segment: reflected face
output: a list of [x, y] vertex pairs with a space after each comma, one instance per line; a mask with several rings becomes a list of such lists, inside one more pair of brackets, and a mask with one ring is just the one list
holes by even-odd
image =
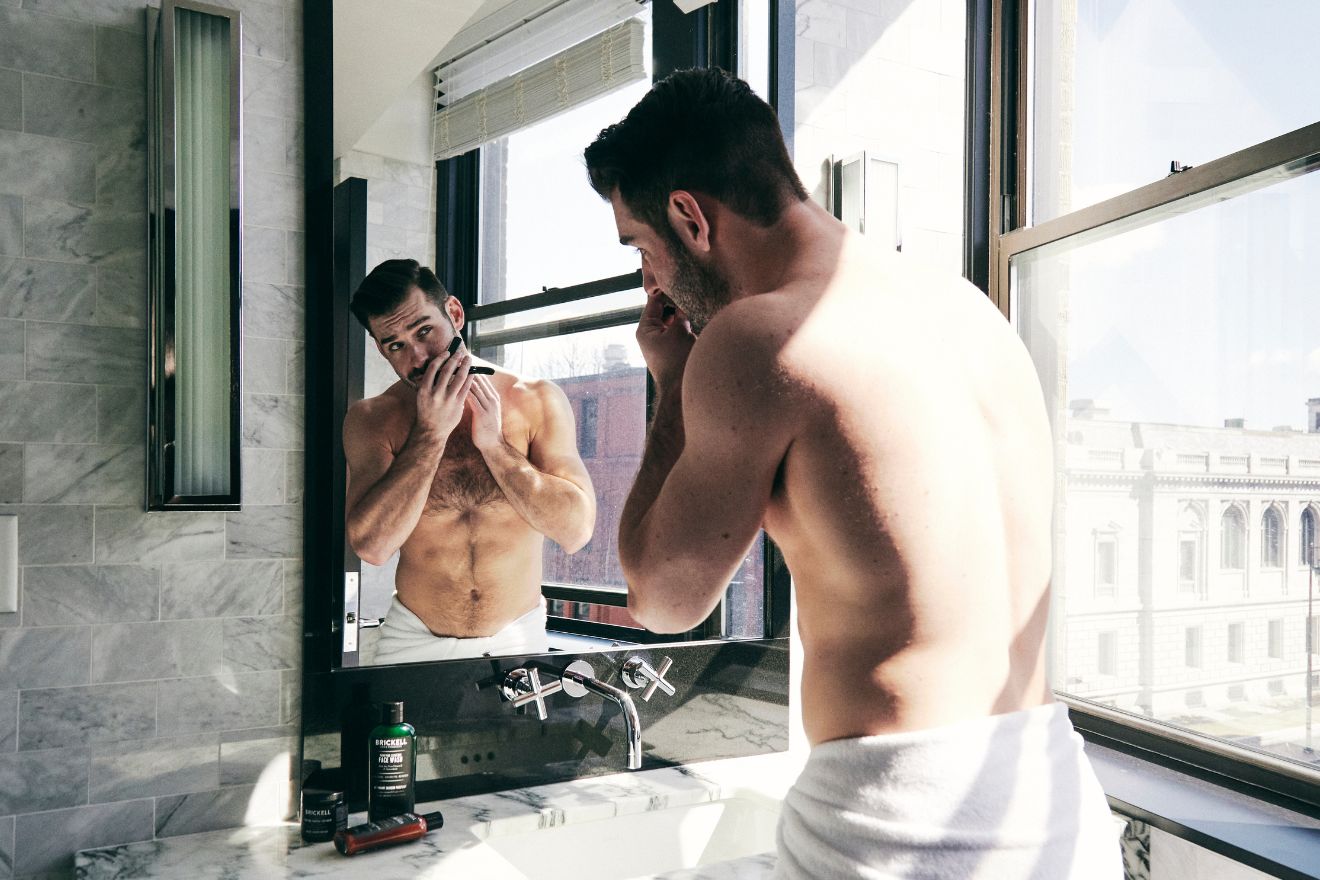
[[620, 242], [636, 249], [641, 257], [644, 288], [649, 296], [660, 294], [667, 295], [688, 317], [695, 332], [699, 333], [721, 308], [730, 302], [730, 284], [713, 266], [704, 265], [670, 229], [667, 236], [633, 215], [616, 190], [611, 196]]
[[[448, 313], [458, 305], [451, 296], [446, 302], [446, 309], [439, 306], [419, 288], [413, 286], [407, 299], [391, 313], [370, 319], [372, 335], [382, 355], [386, 358], [398, 376], [414, 388], [427, 367], [434, 358], [445, 353], [449, 344], [458, 335], [454, 316]], [[461, 322], [461, 308], [457, 319]]]

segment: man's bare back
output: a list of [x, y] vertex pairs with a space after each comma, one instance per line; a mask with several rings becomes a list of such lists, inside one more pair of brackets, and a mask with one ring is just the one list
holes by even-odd
[[[1049, 703], [1043, 652], [1049, 576], [1052, 479], [1050, 431], [1030, 359], [1005, 320], [979, 291], [960, 279], [929, 271], [903, 256], [875, 256], [816, 205], [803, 202], [785, 212], [799, 254], [774, 290], [737, 297], [717, 311], [687, 353], [673, 353], [681, 337], [657, 306], [664, 283], [654, 281], [639, 337], [657, 365], [680, 364], [679, 378], [656, 377], [662, 392], [648, 451], [620, 533], [633, 613], [649, 627], [674, 632], [691, 626], [718, 602], [734, 566], [762, 525], [781, 547], [794, 580], [804, 657], [802, 698], [804, 726], [811, 742], [932, 727]], [[649, 241], [645, 228], [616, 200], [616, 222], [628, 241]], [[725, 228], [738, 222], [713, 203]], [[657, 264], [644, 262], [644, 279]]]
[[838, 273], [821, 289], [808, 286], [771, 295], [754, 307], [764, 333], [790, 334], [776, 365], [785, 393], [765, 416], [789, 424], [792, 433], [765, 516], [766, 530], [782, 549], [794, 577], [803, 656], [803, 721], [811, 742], [933, 727], [973, 717], [1011, 712], [1049, 701], [1042, 653], [1049, 581], [1052, 474], [1050, 433], [1029, 359], [1001, 315], [972, 285], [922, 270], [900, 256], [870, 260], [859, 253], [863, 241], [849, 237], [840, 256]]

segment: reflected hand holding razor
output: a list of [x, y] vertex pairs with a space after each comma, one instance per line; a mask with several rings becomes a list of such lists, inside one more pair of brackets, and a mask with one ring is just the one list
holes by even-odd
[[[478, 365], [473, 365], [468, 368], [468, 374], [493, 375], [495, 371], [493, 367]], [[448, 347], [448, 352], [450, 356], [454, 355], [462, 344], [462, 338], [456, 334]]]

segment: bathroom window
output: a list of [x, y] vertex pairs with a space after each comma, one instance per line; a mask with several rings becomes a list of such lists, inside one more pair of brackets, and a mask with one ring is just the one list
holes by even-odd
[[[1074, 4], [1017, 3], [1026, 49], [1019, 82], [1003, 84], [1011, 104], [998, 118], [1005, 129], [991, 146], [991, 294], [1031, 351], [1058, 445], [1056, 559], [1067, 559], [1067, 530], [1089, 526], [1074, 512], [1095, 509], [1138, 530], [1123, 566], [1139, 574], [1142, 603], [1122, 629], [1119, 643], [1133, 645], [1133, 678], [1120, 693], [1063, 677], [1070, 655], [1088, 655], [1085, 593], [1102, 593], [1100, 578], [1077, 563], [1056, 568], [1051, 660], [1062, 693], [1086, 713], [1099, 698], [1114, 704], [1094, 714], [1164, 738], [1175, 724], [1223, 759], [1255, 764], [1258, 749], [1288, 765], [1282, 772], [1320, 784], [1295, 720], [1306, 709], [1306, 647], [1283, 636], [1311, 628], [1306, 567], [1316, 560], [1314, 473], [1320, 473], [1314, 357], [1320, 302], [1314, 295], [1320, 252], [1309, 243], [1320, 203], [1320, 107], [1295, 84], [1320, 80], [1320, 58], [1304, 37], [1320, 28], [1320, 6], [1308, 0], [1282, 0], [1269, 11], [1234, 3], [1117, 4], [1080, 0]], [[1197, 689], [1195, 707], [1188, 680], [1194, 669], [1212, 676], [1231, 662], [1242, 699], [1230, 699], [1227, 683]], [[1248, 662], [1250, 628], [1268, 623], [1268, 664]], [[1097, 478], [1094, 462], [1117, 451], [1130, 468]], [[1203, 620], [1209, 598], [1222, 622]], [[1221, 711], [1231, 704], [1233, 723], [1221, 724]]]
[[[567, 393], [575, 414], [578, 446], [598, 497], [596, 527], [590, 544], [570, 556], [548, 541], [544, 553], [544, 593], [551, 601], [552, 627], [625, 639], [646, 637], [626, 610], [626, 583], [618, 562], [618, 522], [644, 448], [650, 387], [646, 367], [634, 335], [644, 299], [637, 253], [619, 245], [612, 210], [588, 187], [582, 152], [601, 129], [621, 119], [651, 87], [653, 4], [639, 4], [636, 19], [645, 24], [646, 78], [619, 86], [594, 99], [481, 145], [475, 164], [478, 226], [474, 275], [477, 294], [469, 309], [469, 343], [475, 353], [521, 374], [552, 380]], [[692, 637], [762, 637], [766, 631], [765, 578], [767, 546], [759, 535], [731, 583], [723, 604]], [[744, 30], [768, 52], [769, 35], [759, 17], [750, 16]]]
[[1095, 537], [1095, 594], [1097, 598], [1113, 598], [1116, 592], [1118, 557], [1118, 545], [1114, 535], [1101, 533]]

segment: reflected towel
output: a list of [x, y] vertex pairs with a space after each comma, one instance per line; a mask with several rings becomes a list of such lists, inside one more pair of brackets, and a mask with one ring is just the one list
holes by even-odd
[[977, 719], [933, 729], [826, 742], [814, 747], [798, 780], [785, 798], [778, 834], [778, 860], [774, 877], [785, 880], [921, 878], [927, 880], [1116, 880], [1123, 878], [1119, 842], [1105, 797], [1061, 702], [1018, 712]]
[[366, 663], [387, 664], [430, 661], [510, 654], [546, 653], [549, 648], [546, 632], [547, 613], [545, 600], [489, 637], [460, 638], [435, 636], [420, 618], [405, 606], [395, 594], [389, 610], [379, 629], [379, 635], [371, 649], [364, 641], [364, 659]]

